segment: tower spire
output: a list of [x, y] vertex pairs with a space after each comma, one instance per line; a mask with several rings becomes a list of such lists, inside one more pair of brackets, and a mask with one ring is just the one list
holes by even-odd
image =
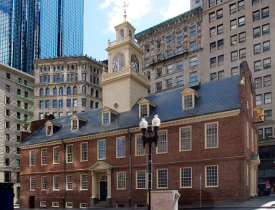
[[126, 16], [127, 18], [126, 11], [126, 7], [128, 7], [129, 3], [124, 2], [124, 7], [123, 5], [124, 9], [124, 13], [123, 18], [124, 16], [124, 21], [126, 21]]

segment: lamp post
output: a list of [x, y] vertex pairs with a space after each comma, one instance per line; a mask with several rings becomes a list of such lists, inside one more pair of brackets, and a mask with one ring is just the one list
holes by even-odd
[[[152, 121], [152, 126], [149, 126], [148, 128], [148, 122], [144, 119], [146, 118], [142, 118], [140, 123], [139, 125], [142, 132], [143, 147], [145, 148], [145, 147], [148, 142], [149, 147], [148, 162], [148, 210], [150, 210], [151, 204], [151, 198], [152, 180], [152, 161], [151, 152], [152, 142], [154, 142], [156, 147], [157, 147], [158, 136], [157, 133], [159, 127], [161, 122], [156, 113]], [[149, 137], [146, 137], [146, 130], [147, 130]], [[151, 135], [154, 131], [154, 136], [151, 136]]]

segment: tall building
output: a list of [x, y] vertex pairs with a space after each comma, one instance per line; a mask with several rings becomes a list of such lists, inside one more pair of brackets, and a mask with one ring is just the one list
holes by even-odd
[[275, 109], [275, 102], [274, 98], [275, 90], [275, 86], [271, 84], [275, 79], [275, 74], [273, 70], [275, 66], [275, 59], [271, 59], [275, 56], [275, 24], [274, 20], [275, 0], [229, 0], [225, 1], [211, 0], [202, 0], [203, 15], [203, 44], [204, 82], [220, 79], [221, 74], [227, 77], [235, 76], [240, 74], [242, 69], [239, 64], [244, 60], [247, 61], [253, 75], [256, 91], [256, 105], [262, 107], [265, 114], [265, 121], [259, 125], [259, 151], [261, 162], [259, 169], [259, 180], [270, 180], [273, 184], [275, 181], [275, 171], [274, 167], [275, 155], [272, 149], [274, 147], [275, 127], [274, 121]]
[[23, 128], [23, 122], [30, 123], [33, 119], [33, 91], [32, 86], [34, 82], [34, 77], [30, 75], [9, 66], [0, 63], [0, 112], [2, 113], [0, 121], [0, 168], [0, 182], [2, 183], [6, 182], [14, 183], [14, 194], [15, 192], [14, 202], [18, 201], [20, 194], [20, 179], [19, 175], [20, 171], [20, 151], [19, 147], [20, 141], [20, 131], [27, 128]]
[[190, 0], [190, 6], [191, 10], [199, 6], [201, 6], [202, 0]]
[[150, 82], [150, 93], [153, 94], [185, 86], [189, 86], [189, 83], [199, 81], [203, 82], [203, 60], [202, 31], [202, 24], [203, 16], [201, 7], [197, 7], [197, 8], [182, 14], [136, 34], [135, 37], [143, 47], [144, 56], [143, 57], [143, 70], [145, 74]]
[[83, 22], [84, 0], [0, 0], [0, 41], [0, 62], [25, 72], [33, 69], [33, 59], [41, 57], [49, 57], [69, 55], [78, 55], [83, 53]]
[[34, 59], [35, 75], [35, 84], [33, 85], [34, 93], [34, 120], [43, 119], [44, 114], [52, 114], [57, 118], [70, 115], [81, 112], [102, 107], [102, 89], [101, 87], [102, 71], [103, 66], [107, 70], [107, 66], [101, 62], [95, 60], [86, 56], [64, 56], [64, 57], [41, 59]]

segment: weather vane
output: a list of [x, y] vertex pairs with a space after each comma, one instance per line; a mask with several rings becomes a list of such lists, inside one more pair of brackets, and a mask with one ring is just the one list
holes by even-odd
[[124, 7], [123, 5], [124, 9], [124, 13], [123, 18], [124, 16], [124, 21], [126, 21], [126, 16], [127, 18], [126, 11], [126, 7], [128, 7], [129, 3], [124, 2]]

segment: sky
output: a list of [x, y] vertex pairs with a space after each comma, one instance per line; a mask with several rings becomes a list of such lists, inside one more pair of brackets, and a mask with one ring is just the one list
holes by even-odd
[[[83, 53], [96, 59], [102, 61], [108, 59], [107, 51], [106, 51], [108, 40], [113, 41], [115, 40], [115, 32], [114, 27], [123, 21], [124, 7], [124, 0], [84, 0], [84, 49]], [[188, 11], [190, 8], [190, 0], [125, 0], [129, 5], [126, 9], [127, 15], [127, 19], [135, 28], [137, 33], [156, 25], [166, 20]]]

